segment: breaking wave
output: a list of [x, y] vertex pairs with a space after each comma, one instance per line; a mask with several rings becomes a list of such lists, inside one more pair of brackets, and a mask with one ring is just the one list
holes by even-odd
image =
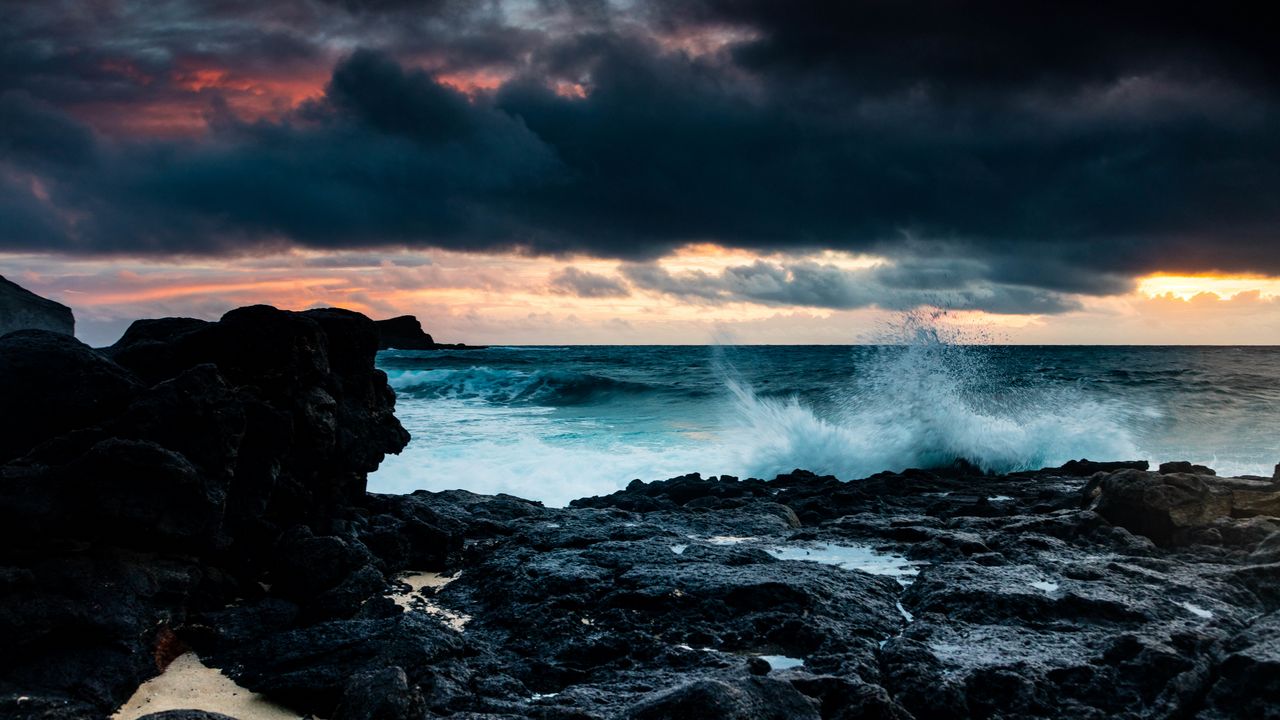
[[798, 468], [850, 478], [864, 477], [882, 470], [941, 467], [962, 459], [992, 472], [1009, 472], [1058, 465], [1077, 458], [1135, 458], [1141, 455], [1129, 431], [1132, 407], [1089, 397], [1078, 389], [1027, 384], [1004, 377], [986, 354], [946, 336], [928, 316], [910, 316], [896, 332], [895, 343], [878, 346], [851, 370], [846, 384], [831, 390], [828, 411], [820, 413], [796, 397], [761, 397], [727, 365], [723, 372], [742, 421], [727, 441], [744, 473], [765, 477]]

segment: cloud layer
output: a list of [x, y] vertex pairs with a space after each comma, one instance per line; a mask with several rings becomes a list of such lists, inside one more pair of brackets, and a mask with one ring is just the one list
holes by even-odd
[[[1280, 50], [1246, 4], [1111, 3], [1104, 9], [1066, 4], [829, 2], [798, 8], [772, 1], [487, 3], [288, 0], [276, 3], [170, 1], [157, 3], [11, 3], [0, 16], [0, 250], [162, 256], [260, 253], [291, 247], [342, 249], [400, 246], [618, 258], [631, 285], [687, 298], [844, 308], [941, 302], [995, 312], [1059, 312], [1075, 307], [1072, 294], [1107, 295], [1130, 289], [1134, 275], [1160, 270], [1280, 273]], [[892, 262], [873, 272], [767, 260], [700, 277], [664, 272], [651, 261], [695, 241], [776, 254], [832, 249], [883, 256]], [[618, 298], [629, 291], [618, 279], [567, 269], [551, 282], [560, 293]]]

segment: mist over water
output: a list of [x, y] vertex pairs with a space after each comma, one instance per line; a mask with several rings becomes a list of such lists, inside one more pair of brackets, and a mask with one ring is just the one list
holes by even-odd
[[1280, 418], [1280, 348], [1020, 347], [958, 344], [926, 319], [911, 318], [876, 339], [883, 344], [848, 346], [736, 346], [497, 348], [479, 351], [387, 351], [378, 358], [398, 396], [397, 414], [415, 438], [402, 455], [389, 458], [370, 480], [370, 490], [385, 492], [462, 488], [484, 493], [504, 492], [559, 505], [577, 497], [612, 492], [635, 478], [654, 480], [690, 472], [765, 477], [800, 468], [853, 480], [884, 470], [945, 465], [959, 458], [1002, 472], [1062, 464], [1071, 459], [1186, 459], [1211, 465], [1223, 473], [1268, 474], [1280, 456], [1280, 442], [1273, 430]]

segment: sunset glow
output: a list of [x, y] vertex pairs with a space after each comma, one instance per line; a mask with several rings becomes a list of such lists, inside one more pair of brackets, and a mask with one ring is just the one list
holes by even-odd
[[1280, 297], [1280, 278], [1253, 275], [1231, 276], [1199, 275], [1172, 275], [1158, 274], [1139, 279], [1137, 288], [1138, 292], [1148, 297], [1168, 295], [1185, 300], [1204, 294], [1214, 295], [1222, 299], [1230, 299], [1242, 293], [1256, 293], [1263, 298]]
[[[1083, 64], [1074, 52], [1034, 53], [979, 24], [942, 45], [906, 5], [864, 16], [855, 2], [827, 21], [762, 4], [450, 3], [291, 2], [242, 5], [165, 0], [157, 3], [11, 4], [5, 8], [13, 72], [0, 73], [0, 271], [74, 307], [93, 342], [112, 341], [133, 318], [160, 315], [217, 316], [236, 305], [260, 302], [291, 308], [339, 305], [377, 316], [413, 313], [442, 338], [484, 342], [700, 343], [719, 336], [750, 342], [838, 343], [876, 340], [879, 325], [916, 310], [940, 308], [976, 342], [1079, 343], [1280, 343], [1280, 252], [1275, 251], [1275, 102], [1246, 74], [1184, 58], [1182, 37], [1157, 37], [1129, 54], [1128, 34], [1099, 43], [1099, 57]], [[990, 76], [955, 61], [971, 52], [998, 68], [1028, 68]], [[902, 41], [885, 43], [880, 21], [896, 27]], [[1205, 150], [1188, 159], [1183, 142], [1191, 135]], [[1050, 33], [1033, 42], [1053, 49], [1062, 38]]]

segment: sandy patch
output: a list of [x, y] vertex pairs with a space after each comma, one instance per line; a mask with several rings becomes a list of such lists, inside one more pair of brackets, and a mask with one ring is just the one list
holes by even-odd
[[407, 611], [420, 611], [439, 617], [451, 628], [461, 633], [472, 617], [443, 608], [421, 592], [425, 589], [438, 590], [454, 580], [457, 576], [446, 576], [439, 573], [427, 572], [418, 573], [410, 572], [399, 576], [397, 580], [410, 586], [409, 592], [394, 593], [387, 596]]
[[302, 716], [267, 700], [261, 695], [245, 689], [217, 670], [204, 665], [194, 652], [187, 652], [174, 660], [162, 674], [142, 684], [128, 701], [112, 716], [112, 720], [133, 720], [150, 713], [181, 709], [194, 709], [220, 713], [243, 720], [300, 720]]

